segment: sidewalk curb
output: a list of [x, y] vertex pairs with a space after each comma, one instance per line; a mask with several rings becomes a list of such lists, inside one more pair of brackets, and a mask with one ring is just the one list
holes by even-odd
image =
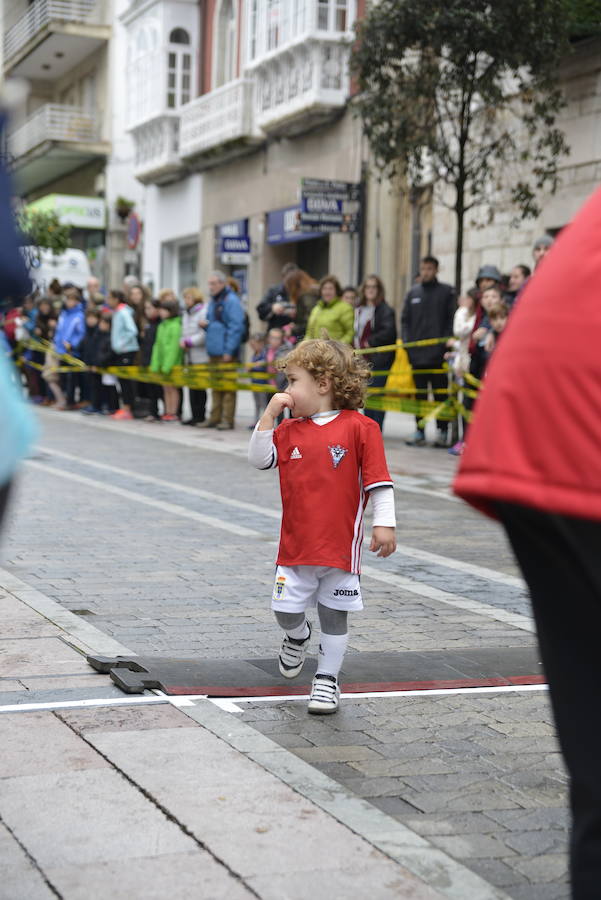
[[3, 568], [0, 568], [0, 588], [41, 615], [68, 635], [68, 643], [83, 654], [91, 652], [109, 656], [126, 655], [139, 655], [134, 652], [62, 606]]
[[509, 900], [508, 895], [493, 886], [414, 832], [364, 800], [351, 794], [342, 786], [267, 737], [206, 700], [193, 707], [181, 708], [183, 713], [268, 771], [362, 838], [451, 900]]

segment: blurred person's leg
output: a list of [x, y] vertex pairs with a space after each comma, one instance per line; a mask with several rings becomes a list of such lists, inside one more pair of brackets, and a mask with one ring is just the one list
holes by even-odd
[[[385, 414], [385, 410], [365, 408], [364, 412], [367, 417], [377, 422], [382, 431]], [[370, 380], [369, 386], [375, 388], [381, 388], [385, 386], [388, 375], [387, 373], [382, 375], [373, 375]]]
[[9, 497], [11, 490], [12, 481], [8, 481], [0, 487], [0, 526], [1, 526], [7, 509]]
[[234, 423], [236, 404], [236, 399], [237, 395], [236, 391], [225, 391], [223, 394], [223, 403], [221, 424], [225, 427], [232, 429], [234, 428]]
[[190, 403], [192, 420], [197, 423], [205, 420], [207, 394], [206, 390], [196, 389], [190, 389]]
[[530, 590], [543, 663], [550, 688], [550, 695], [561, 747], [570, 777], [570, 796], [573, 819], [571, 838], [571, 867], [574, 900], [597, 900], [601, 894], [601, 723], [598, 711], [601, 676], [601, 653], [599, 647], [601, 628], [601, 523], [551, 514], [513, 504], [499, 503], [497, 509], [508, 535]]

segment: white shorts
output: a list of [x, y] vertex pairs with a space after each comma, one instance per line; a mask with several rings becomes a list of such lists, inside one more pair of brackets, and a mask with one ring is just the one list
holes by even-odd
[[271, 608], [276, 611], [293, 613], [302, 612], [319, 603], [328, 608], [344, 611], [354, 611], [363, 609], [359, 576], [341, 569], [324, 566], [301, 565], [289, 567], [277, 566]]

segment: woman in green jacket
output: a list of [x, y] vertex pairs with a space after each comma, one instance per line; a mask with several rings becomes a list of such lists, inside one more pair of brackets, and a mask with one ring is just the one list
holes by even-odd
[[338, 279], [333, 275], [325, 275], [319, 283], [319, 294], [320, 298], [310, 313], [305, 336], [306, 339], [322, 338], [322, 330], [326, 330], [329, 338], [353, 345], [354, 337], [354, 310], [350, 305], [341, 299], [342, 289]]
[[[152, 353], [150, 368], [152, 372], [169, 375], [175, 366], [181, 366], [183, 361], [183, 351], [180, 344], [182, 325], [178, 300], [165, 300], [160, 303], [159, 314], [162, 320], [158, 327]], [[163, 384], [163, 391], [165, 406], [165, 413], [162, 417], [163, 421], [178, 421], [177, 411], [179, 404], [179, 390], [176, 386], [169, 384]]]

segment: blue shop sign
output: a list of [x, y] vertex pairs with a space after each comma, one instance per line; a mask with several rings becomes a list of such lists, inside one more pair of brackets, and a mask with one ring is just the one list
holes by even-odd
[[248, 219], [242, 219], [220, 224], [217, 227], [218, 236], [220, 239], [247, 236], [248, 234]]
[[301, 230], [301, 208], [299, 205], [267, 212], [267, 243], [272, 244], [278, 244], [308, 240], [320, 237], [321, 233], [306, 233]]
[[242, 236], [230, 237], [222, 237], [220, 243], [221, 248], [220, 253], [250, 253], [250, 238], [247, 234]]

